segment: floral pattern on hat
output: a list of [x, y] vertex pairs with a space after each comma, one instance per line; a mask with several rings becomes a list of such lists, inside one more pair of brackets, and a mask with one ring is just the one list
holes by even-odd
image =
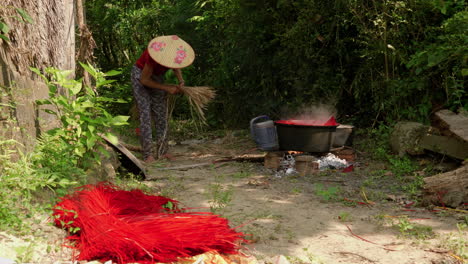
[[174, 62], [178, 64], [181, 64], [183, 60], [187, 57], [187, 53], [185, 49], [184, 50], [183, 46], [181, 46], [177, 49], [176, 53], [176, 57], [174, 58]]
[[193, 48], [187, 43], [178, 36], [176, 35], [170, 35], [166, 36], [161, 36], [157, 37], [150, 41], [147, 48], [149, 54], [153, 60], [159, 64], [164, 66], [168, 68], [178, 69], [186, 67], [193, 63], [195, 55]]
[[165, 46], [166, 46], [166, 43], [164, 42], [155, 42], [151, 44], [151, 48], [155, 51], [157, 52], [162, 51], [163, 51]]

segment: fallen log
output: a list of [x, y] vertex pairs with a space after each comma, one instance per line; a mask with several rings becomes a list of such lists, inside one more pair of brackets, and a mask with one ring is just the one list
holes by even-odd
[[428, 177], [424, 179], [423, 192], [423, 203], [426, 205], [433, 204], [445, 207], [445, 206], [455, 208], [460, 206], [468, 202], [468, 164], [466, 161], [463, 166], [455, 170]]

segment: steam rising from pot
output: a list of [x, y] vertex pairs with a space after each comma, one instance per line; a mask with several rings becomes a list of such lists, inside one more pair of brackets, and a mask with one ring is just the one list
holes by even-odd
[[291, 114], [286, 115], [284, 119], [309, 121], [313, 123], [319, 124], [327, 122], [330, 118], [335, 116], [336, 112], [335, 108], [333, 106], [325, 104], [319, 104], [315, 105], [301, 108], [297, 111]]

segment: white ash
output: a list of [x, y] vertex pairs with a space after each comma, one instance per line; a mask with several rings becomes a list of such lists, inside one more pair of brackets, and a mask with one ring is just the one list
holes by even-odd
[[326, 156], [319, 159], [318, 160], [319, 168], [320, 170], [331, 169], [340, 169], [348, 167], [349, 165], [347, 161], [343, 159], [338, 158], [338, 157], [331, 153], [330, 153], [326, 155]]
[[295, 168], [295, 160], [293, 156], [289, 154], [286, 155], [285, 154], [280, 162], [279, 167], [275, 174], [276, 177], [280, 178], [284, 176], [293, 175], [297, 173], [296, 169]]

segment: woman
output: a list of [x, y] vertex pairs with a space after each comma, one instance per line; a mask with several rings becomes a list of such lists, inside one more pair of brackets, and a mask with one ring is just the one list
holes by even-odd
[[[133, 92], [139, 112], [140, 128], [140, 140], [143, 151], [143, 160], [148, 163], [155, 161], [154, 154], [158, 158], [163, 156], [167, 153], [168, 147], [167, 139], [168, 121], [167, 94], [176, 94], [181, 92], [180, 88], [185, 84], [182, 74], [180, 69], [188, 66], [193, 62], [195, 54], [192, 48], [185, 41], [174, 35], [172, 36], [163, 36], [153, 39], [132, 68], [131, 76]], [[164, 84], [164, 74], [171, 68], [178, 80], [178, 85]], [[152, 117], [154, 121], [156, 130], [156, 147], [153, 154], [152, 125]]]

